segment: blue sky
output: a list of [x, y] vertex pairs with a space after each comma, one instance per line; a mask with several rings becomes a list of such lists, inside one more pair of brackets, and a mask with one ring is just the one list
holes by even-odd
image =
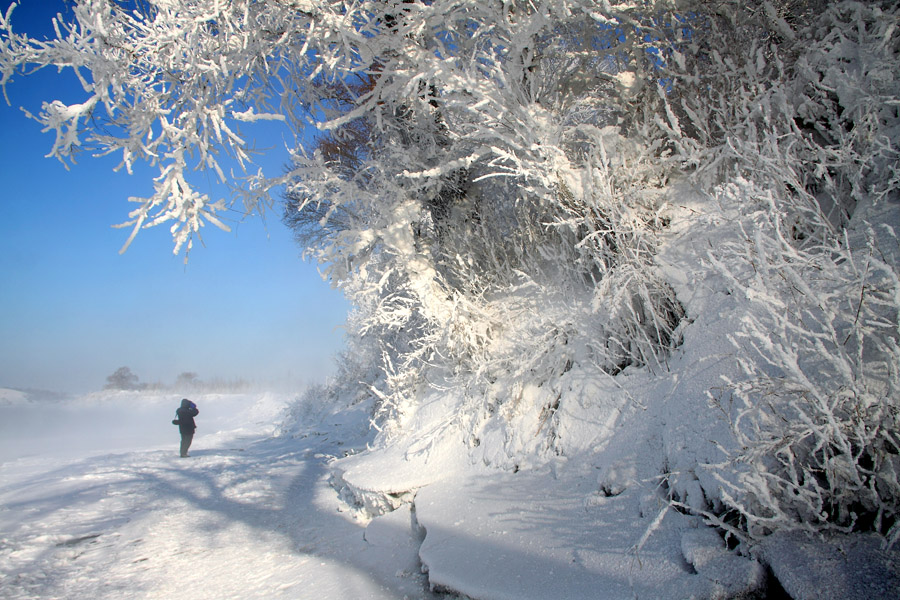
[[[50, 68], [26, 77], [18, 77], [6, 88], [12, 105], [0, 103], [0, 346], [0, 386], [78, 392], [100, 389], [114, 369], [127, 365], [144, 382], [172, 383], [179, 373], [192, 370], [202, 379], [236, 379], [296, 385], [324, 379], [333, 369], [333, 356], [343, 346], [342, 328], [350, 305], [320, 277], [315, 265], [303, 261], [288, 229], [281, 223], [278, 206], [264, 220], [232, 214], [230, 234], [209, 226], [203, 230], [203, 247], [196, 242], [188, 263], [172, 253], [173, 243], [166, 225], [141, 232], [124, 255], [118, 253], [130, 231], [111, 227], [125, 220], [131, 207], [128, 196], [150, 196], [152, 169], [131, 175], [113, 172], [118, 159], [83, 156], [68, 170], [56, 159], [45, 158], [53, 143], [53, 133], [41, 133], [39, 124], [25, 117], [19, 106], [38, 112], [41, 101], [72, 95], [71, 82]], [[14, 29], [41, 32], [62, 3], [58, 0], [26, 0], [13, 16]], [[268, 172], [277, 173], [288, 154], [278, 147], [261, 164]], [[193, 181], [204, 182], [209, 196], [220, 197], [228, 193], [201, 174]], [[0, 0], [4, 12], [11, 0]]]

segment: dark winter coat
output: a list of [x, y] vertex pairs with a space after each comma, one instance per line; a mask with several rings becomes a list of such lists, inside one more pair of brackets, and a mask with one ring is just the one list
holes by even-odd
[[179, 430], [182, 435], [187, 434], [193, 434], [196, 428], [194, 417], [198, 415], [199, 411], [194, 403], [184, 398], [181, 405], [176, 411], [176, 415], [179, 426]]

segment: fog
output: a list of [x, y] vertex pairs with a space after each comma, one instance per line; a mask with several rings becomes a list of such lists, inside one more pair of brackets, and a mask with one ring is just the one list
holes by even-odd
[[[35, 457], [64, 460], [73, 459], [99, 454], [170, 448], [176, 455], [180, 438], [178, 428], [172, 424], [175, 409], [180, 405], [181, 395], [149, 395], [137, 393], [107, 393], [77, 397], [54, 401], [21, 399], [0, 404], [0, 463]], [[213, 394], [190, 396], [198, 405], [200, 413], [196, 420], [198, 427], [192, 448], [201, 448], [205, 437], [247, 434], [273, 430], [280, 420], [280, 412], [290, 395], [258, 392], [239, 394]]]

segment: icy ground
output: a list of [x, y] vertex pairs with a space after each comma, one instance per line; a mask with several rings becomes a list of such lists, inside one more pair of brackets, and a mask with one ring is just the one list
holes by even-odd
[[[345, 599], [460, 598], [528, 600], [550, 598], [721, 598], [761, 589], [766, 573], [760, 564], [727, 551], [719, 535], [695, 518], [667, 509], [656, 487], [632, 481], [639, 473], [624, 466], [602, 472], [609, 485], [598, 491], [596, 467], [548, 466], [515, 472], [479, 469], [445, 448], [432, 445], [399, 461], [388, 453], [366, 453], [366, 410], [319, 414], [306, 432], [277, 436], [280, 411], [290, 397], [270, 394], [194, 397], [200, 407], [199, 428], [189, 460], [177, 458], [178, 433], [169, 421], [179, 398], [136, 394], [95, 396], [54, 403], [36, 403], [8, 394], [0, 399], [0, 597], [10, 600], [30, 598], [100, 599], [105, 598], [216, 599], [239, 598]], [[899, 582], [883, 579], [900, 561], [879, 553], [875, 544], [863, 564], [879, 576], [883, 594], [874, 594], [840, 569], [859, 568], [819, 545], [804, 547], [787, 538], [768, 548], [801, 598], [891, 597]], [[366, 498], [365, 481], [383, 483]]]

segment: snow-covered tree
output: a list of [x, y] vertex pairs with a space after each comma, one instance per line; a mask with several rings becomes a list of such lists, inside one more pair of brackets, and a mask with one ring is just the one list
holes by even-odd
[[[898, 9], [892, 2], [801, 0], [629, 0], [355, 0], [77, 0], [52, 41], [33, 40], [16, 33], [14, 5], [0, 20], [0, 70], [4, 87], [28, 69], [50, 66], [72, 69], [85, 92], [80, 102], [48, 101], [35, 118], [57, 136], [50, 154], [68, 162], [80, 151], [119, 155], [124, 169], [141, 160], [159, 168], [153, 196], [139, 199], [123, 225], [132, 229], [125, 246], [144, 228], [169, 223], [177, 251], [187, 250], [205, 222], [226, 228], [218, 214], [230, 205], [199, 193], [191, 183], [194, 169], [235, 184], [245, 211], [269, 208], [276, 187], [286, 196], [286, 219], [307, 251], [354, 303], [342, 396], [377, 396], [385, 437], [401, 428], [430, 385], [451, 383], [466, 389], [472, 430], [488, 419], [515, 418], [499, 380], [534, 384], [546, 450], [554, 450], [552, 415], [560, 403], [553, 384], [576, 366], [612, 377], [631, 367], [661, 373], [691, 319], [655, 261], [668, 222], [665, 192], [673, 179], [685, 179], [712, 198], [733, 180], [747, 181], [746, 234], [709, 259], [740, 292], [770, 301], [776, 313], [759, 306], [735, 337], [753, 350], [742, 357], [748, 376], [731, 388], [747, 405], [732, 416], [740, 461], [774, 468], [774, 479], [746, 477], [727, 497], [753, 536], [756, 524], [826, 523], [848, 528], [859, 522], [840, 491], [847, 481], [870, 492], [865, 504], [870, 527], [896, 535], [897, 481], [872, 478], [873, 465], [893, 468], [900, 450], [881, 422], [897, 412], [891, 363], [896, 347], [896, 266], [876, 243], [853, 249], [845, 242], [859, 206], [898, 200]], [[293, 141], [290, 166], [282, 173], [263, 173], [253, 166], [252, 129], [260, 120], [281, 123]], [[806, 505], [793, 503], [795, 472], [817, 473], [838, 464]], [[797, 431], [768, 426], [799, 415], [809, 417], [812, 436], [787, 447], [770, 440], [796, 440]], [[765, 340], [771, 331], [782, 331], [803, 348], [794, 353]], [[813, 364], [838, 369], [841, 377], [811, 377]], [[877, 389], [875, 408], [867, 414], [857, 400]], [[856, 304], [835, 301], [838, 290], [860, 292]], [[811, 517], [808, 510], [822, 499], [830, 508]], [[830, 408], [812, 418], [804, 402]], [[773, 389], [784, 404], [762, 404]], [[827, 419], [856, 423], [852, 433]]]
[[202, 382], [196, 372], [184, 371], [177, 376], [174, 384], [177, 389], [192, 389], [200, 386]]
[[142, 387], [139, 381], [139, 377], [131, 371], [130, 367], [124, 366], [119, 368], [107, 377], [107, 382], [103, 389], [118, 390], [136, 390]]

